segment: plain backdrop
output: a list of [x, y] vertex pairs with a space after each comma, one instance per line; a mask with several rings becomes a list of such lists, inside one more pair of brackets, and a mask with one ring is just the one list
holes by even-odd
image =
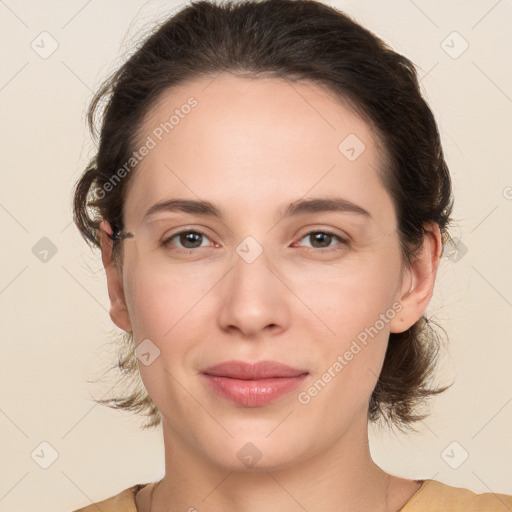
[[[94, 404], [89, 395], [107, 393], [108, 387], [86, 382], [101, 375], [115, 359], [107, 344], [111, 332], [120, 332], [108, 317], [108, 294], [99, 252], [89, 250], [71, 221], [71, 189], [95, 150], [85, 123], [85, 111], [93, 93], [105, 77], [120, 64], [152, 23], [185, 3], [132, 0], [80, 0], [66, 1], [0, 0], [0, 46], [1, 164], [0, 219], [1, 234], [0, 297], [1, 354], [0, 391], [0, 511], [64, 512], [109, 497], [134, 484], [158, 480], [164, 472], [161, 430], [141, 431], [139, 418]], [[370, 428], [371, 451], [376, 462], [387, 471], [409, 478], [431, 478], [479, 492], [512, 493], [512, 269], [512, 171], [510, 158], [512, 127], [512, 2], [508, 0], [434, 0], [338, 0], [329, 4], [342, 9], [416, 63], [424, 94], [436, 116], [455, 189], [453, 238], [460, 242], [458, 251], [442, 259], [434, 296], [427, 313], [446, 328], [450, 340], [437, 372], [438, 381], [456, 381], [451, 389], [432, 401], [432, 415], [417, 426], [419, 434], [400, 435]]]

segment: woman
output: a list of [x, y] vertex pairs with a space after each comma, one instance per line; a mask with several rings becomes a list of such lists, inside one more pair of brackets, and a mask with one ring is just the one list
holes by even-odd
[[313, 0], [266, 0], [218, 5], [196, 1], [162, 24], [98, 92], [89, 111], [90, 125], [100, 101], [107, 99], [98, 152], [75, 187], [74, 220], [86, 240], [100, 248], [107, 277], [111, 319], [126, 332], [127, 353], [119, 364], [127, 376], [140, 376], [145, 388], [104, 403], [150, 415], [147, 427], [163, 424], [166, 470], [160, 482], [136, 485], [80, 511], [260, 511], [339, 511], [512, 510], [512, 496], [489, 493], [479, 495], [432, 480], [411, 480], [388, 474], [372, 461], [368, 444], [368, 422], [383, 420], [404, 430], [426, 416], [418, 409], [427, 398], [450, 387], [430, 387], [440, 341], [424, 315], [431, 298], [453, 206], [451, 183], [433, 114], [422, 97], [413, 64], [341, 12]]

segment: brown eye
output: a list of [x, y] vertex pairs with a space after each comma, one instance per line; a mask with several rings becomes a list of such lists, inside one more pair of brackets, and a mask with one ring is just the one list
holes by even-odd
[[[180, 243], [186, 247], [184, 248], [196, 248], [201, 246], [202, 236], [204, 236], [199, 233], [195, 232], [185, 232], [178, 235]], [[189, 243], [192, 246], [188, 246]]]
[[[162, 242], [162, 245], [166, 248], [172, 245], [176, 245], [178, 249], [187, 249], [189, 250], [198, 248], [202, 246], [202, 242], [206, 239], [209, 240], [207, 236], [201, 232], [189, 230], [187, 231], [183, 231], [174, 234]], [[175, 243], [173, 241], [176, 239]]]
[[[348, 245], [348, 241], [337, 235], [333, 233], [326, 231], [313, 231], [304, 235], [300, 240], [309, 239], [310, 243], [310, 247], [314, 249], [336, 249], [336, 245], [340, 245], [343, 246]], [[334, 242], [338, 241], [339, 243], [332, 244], [333, 240]]]
[[333, 236], [329, 234], [320, 232], [319, 233], [315, 233], [308, 235], [308, 236], [313, 238], [310, 238], [313, 247], [322, 248], [330, 246]]

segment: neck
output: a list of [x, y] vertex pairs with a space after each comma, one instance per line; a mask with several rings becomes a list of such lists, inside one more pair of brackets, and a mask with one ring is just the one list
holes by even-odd
[[[416, 489], [409, 486], [409, 495], [403, 490], [400, 495], [393, 495], [398, 480], [407, 481], [388, 475], [372, 461], [369, 449], [367, 426], [357, 425], [322, 452], [316, 451], [314, 457], [296, 457], [286, 465], [257, 468], [259, 464], [249, 470], [238, 470], [228, 467], [220, 467], [200, 455], [181, 438], [176, 437], [177, 431], [164, 425], [164, 441], [166, 449], [166, 472], [164, 477], [153, 490], [151, 512], [187, 510], [192, 512], [206, 508], [211, 512], [238, 512], [243, 509], [258, 512], [278, 512], [300, 510], [316, 511], [335, 510], [341, 512], [371, 510], [375, 512], [385, 512], [397, 510]], [[358, 433], [359, 439], [353, 434]]]

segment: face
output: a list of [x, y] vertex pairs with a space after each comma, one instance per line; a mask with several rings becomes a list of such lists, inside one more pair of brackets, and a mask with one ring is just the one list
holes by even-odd
[[[415, 276], [401, 265], [395, 208], [380, 179], [384, 158], [374, 132], [351, 109], [313, 83], [290, 84], [280, 79], [254, 79], [223, 74], [215, 78], [201, 78], [167, 92], [150, 111], [139, 133], [139, 148], [146, 144], [147, 151], [133, 172], [124, 208], [124, 228], [136, 236], [123, 240], [123, 274], [116, 276], [112, 266], [107, 270], [111, 295], [117, 295], [110, 312], [117, 325], [132, 332], [142, 358], [138, 362], [143, 383], [164, 418], [164, 436], [174, 447], [233, 470], [244, 468], [244, 453], [260, 458], [258, 468], [286, 467], [336, 445], [343, 438], [363, 442], [370, 396], [380, 373], [390, 332], [404, 331], [417, 320], [428, 303], [430, 287], [423, 288], [424, 300], [406, 301]], [[277, 361], [306, 373], [299, 378], [275, 379], [268, 389], [289, 389], [266, 400], [242, 387], [234, 391], [226, 379], [213, 379], [202, 372], [207, 368], [231, 360], [250, 362]], [[148, 210], [160, 202], [175, 200], [207, 202], [213, 209], [182, 203], [182, 208]], [[214, 389], [214, 381], [226, 390], [224, 395]]]

